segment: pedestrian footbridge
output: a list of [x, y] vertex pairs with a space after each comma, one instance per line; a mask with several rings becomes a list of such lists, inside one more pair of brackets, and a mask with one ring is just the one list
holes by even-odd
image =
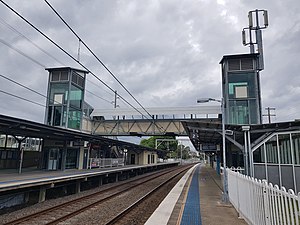
[[[130, 108], [122, 109], [122, 108], [94, 110], [92, 114], [92, 133], [96, 135], [109, 136], [154, 136], [165, 135], [188, 136], [181, 121], [194, 120], [218, 120], [218, 117], [221, 112], [221, 107], [217, 105], [215, 106], [202, 106], [180, 107], [168, 107], [146, 108], [147, 114], [144, 109], [139, 108], [135, 110]], [[144, 114], [142, 116], [140, 112]]]

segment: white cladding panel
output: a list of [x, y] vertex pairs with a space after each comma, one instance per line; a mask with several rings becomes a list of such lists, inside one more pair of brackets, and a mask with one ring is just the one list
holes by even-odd
[[[221, 106], [219, 105], [214, 105], [212, 106], [202, 106], [180, 107], [164, 107], [146, 108], [150, 115], [175, 115], [204, 114], [221, 114]], [[130, 108], [115, 108], [113, 109], [95, 109], [91, 115], [92, 117], [97, 116], [129, 116], [142, 115], [138, 112], [139, 111], [145, 115], [145, 116], [149, 115], [143, 109], [139, 108], [138, 107], [138, 111], [137, 110]]]

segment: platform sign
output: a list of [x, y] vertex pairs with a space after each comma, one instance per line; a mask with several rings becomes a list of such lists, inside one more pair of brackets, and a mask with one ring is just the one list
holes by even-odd
[[200, 147], [200, 151], [220, 151], [219, 145], [215, 144], [207, 143], [203, 143], [205, 144], [201, 144]]

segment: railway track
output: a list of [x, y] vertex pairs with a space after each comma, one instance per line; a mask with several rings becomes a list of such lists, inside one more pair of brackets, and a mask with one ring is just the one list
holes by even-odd
[[[184, 167], [180, 167], [175, 170], [172, 168], [166, 171], [153, 174], [144, 177], [138, 180], [130, 181], [120, 184], [110, 188], [69, 201], [31, 214], [6, 223], [4, 224], [28, 224], [32, 225], [37, 224], [58, 224], [64, 221], [71, 219], [80, 214], [96, 207], [105, 207], [105, 205], [109, 200], [119, 198], [127, 192], [129, 192], [139, 187], [146, 186], [153, 182], [157, 179], [170, 176], [170, 178], [164, 180], [163, 184], [159, 184], [145, 195], [121, 211], [118, 215], [112, 217], [107, 224], [112, 224], [117, 222], [122, 217], [129, 212], [144, 199], [145, 199], [165, 184], [174, 177], [186, 170], [190, 167], [188, 166]], [[171, 173], [173, 175], [168, 175]]]
[[189, 167], [182, 170], [170, 177], [166, 180], [158, 185], [141, 197], [136, 201], [130, 205], [122, 211], [112, 218], [107, 222], [104, 224], [107, 225], [119, 224], [121, 225], [128, 224], [132, 224], [131, 221], [131, 215], [129, 214], [133, 214], [135, 213], [131, 213], [135, 210], [142, 204], [147, 204], [147, 201], [157, 192], [161, 189], [165, 187], [171, 181], [178, 176], [184, 172], [185, 172], [191, 167]]

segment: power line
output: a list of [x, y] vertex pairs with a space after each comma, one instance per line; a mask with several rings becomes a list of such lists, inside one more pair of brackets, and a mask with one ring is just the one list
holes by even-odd
[[97, 60], [108, 72], [121, 86], [135, 101], [150, 117], [150, 118], [152, 117], [151, 115], [143, 106], [131, 93], [120, 81], [112, 72], [99, 58], [88, 46], [79, 36], [69, 25], [60, 15], [52, 6], [47, 0], [44, 0], [46, 3], [61, 20], [70, 30], [78, 39], [80, 44], [80, 41], [88, 50]]
[[0, 22], [11, 30], [18, 34], [19, 35], [23, 38], [25, 39], [41, 51], [48, 56], [57, 62], [62, 65], [66, 65], [60, 61], [52, 55], [36, 44], [23, 34], [15, 28], [6, 22], [5, 21], [4, 19], [0, 17]]
[[36, 102], [30, 100], [16, 95], [10, 93], [2, 90], [0, 90], [0, 92], [14, 97], [28, 102], [38, 105], [43, 107], [47, 107], [46, 106]]
[[[61, 103], [49, 97], [48, 97], [45, 95], [33, 89], [29, 88], [22, 84], [2, 74], [0, 74], [0, 78], [1, 77], [11, 82], [28, 90], [45, 98], [50, 101], [53, 101], [55, 103], [61, 104]], [[72, 109], [77, 109], [77, 108], [70, 106], [68, 106]], [[43, 107], [46, 107], [44, 104]], [[27, 100], [31, 102], [31, 101], [27, 99]], [[4, 91], [2, 91], [3, 93], [4, 93]], [[9, 93], [7, 92], [5, 92], [5, 93]], [[23, 101], [25, 99], [24, 97]], [[103, 100], [105, 100], [104, 98]], [[106, 101], [108, 101], [107, 99]], [[38, 102], [37, 104], [39, 104]]]
[[[10, 48], [17, 52], [23, 56], [29, 59], [43, 68], [47, 67], [20, 50], [14, 47], [8, 43], [1, 39], [0, 38], [0, 42]], [[7, 25], [10, 29], [14, 31], [27, 40], [31, 43], [36, 47], [49, 56], [54, 59], [61, 64], [64, 65], [62, 62], [60, 62], [54, 57], [41, 48], [21, 33], [15, 29], [0, 18], [0, 23], [1, 21], [2, 20], [2, 24], [3, 24]], [[33, 92], [46, 98], [48, 97], [44, 95], [17, 82], [5, 76], [0, 74], [1, 77], [8, 80]], [[87, 90], [86, 91], [95, 96], [111, 104], [111, 101], [110, 101], [99, 96]]]
[[[12, 26], [6, 22], [0, 17], [0, 22], [11, 30], [18, 34], [29, 42], [41, 51], [62, 65], [66, 65], [65, 64], [61, 62], [56, 58], [40, 47], [28, 38], [27, 37]], [[25, 53], [20, 50], [13, 47], [13, 46], [1, 39], [0, 38], [0, 42], [1, 42], [10, 48], [11, 48], [27, 58], [31, 60], [44, 68], [46, 67], [43, 64], [29, 56]], [[18, 83], [3, 75], [0, 75], [0, 76], [17, 84], [40, 95], [42, 94], [30, 89], [25, 86]], [[110, 101], [99, 96], [87, 90], [85, 91], [88, 92], [93, 95], [109, 103], [111, 103]], [[98, 87], [101, 87], [91, 82], [93, 81], [88, 81], [90, 82]], [[106, 92], [108, 93], [112, 95], [110, 92]], [[47, 98], [46, 96], [42, 95], [42, 96]]]
[[[49, 41], [63, 52], [73, 60], [83, 67], [87, 72], [91, 73], [94, 77], [109, 89], [113, 92], [114, 92], [114, 90], [97, 76], [90, 70], [76, 59], [69, 53], [59, 45], [50, 38], [39, 29], [30, 22], [24, 17], [15, 10], [2, 0], [0, 0], [0, 2], [4, 5], [19, 17], [34, 29], [43, 36]], [[118, 96], [122, 99], [129, 105], [138, 112], [142, 115], [145, 115], [141, 112], [135, 107], [120, 95], [118, 93]], [[150, 116], [151, 119], [151, 115], [148, 113]]]
[[1, 39], [0, 38], [0, 42], [10, 48], [22, 55], [35, 63], [44, 68], [46, 67], [46, 66], [34, 59], [23, 52], [21, 50], [17, 49], [8, 43]]
[[20, 86], [39, 95], [48, 99], [47, 96], [44, 95], [30, 88], [29, 88], [22, 84], [17, 82], [18, 81], [16, 81], [12, 79], [7, 77], [7, 76], [0, 74], [1, 77]]
[[112, 96], [113, 96], [115, 95], [110, 92], [104, 89], [103, 88], [92, 81], [88, 79], [85, 80], [91, 83], [91, 84], [99, 88], [108, 94]]
[[97, 95], [90, 91], [86, 90], [86, 92], [90, 93], [90, 94], [103, 100], [111, 104], [112, 104], [112, 102]]

